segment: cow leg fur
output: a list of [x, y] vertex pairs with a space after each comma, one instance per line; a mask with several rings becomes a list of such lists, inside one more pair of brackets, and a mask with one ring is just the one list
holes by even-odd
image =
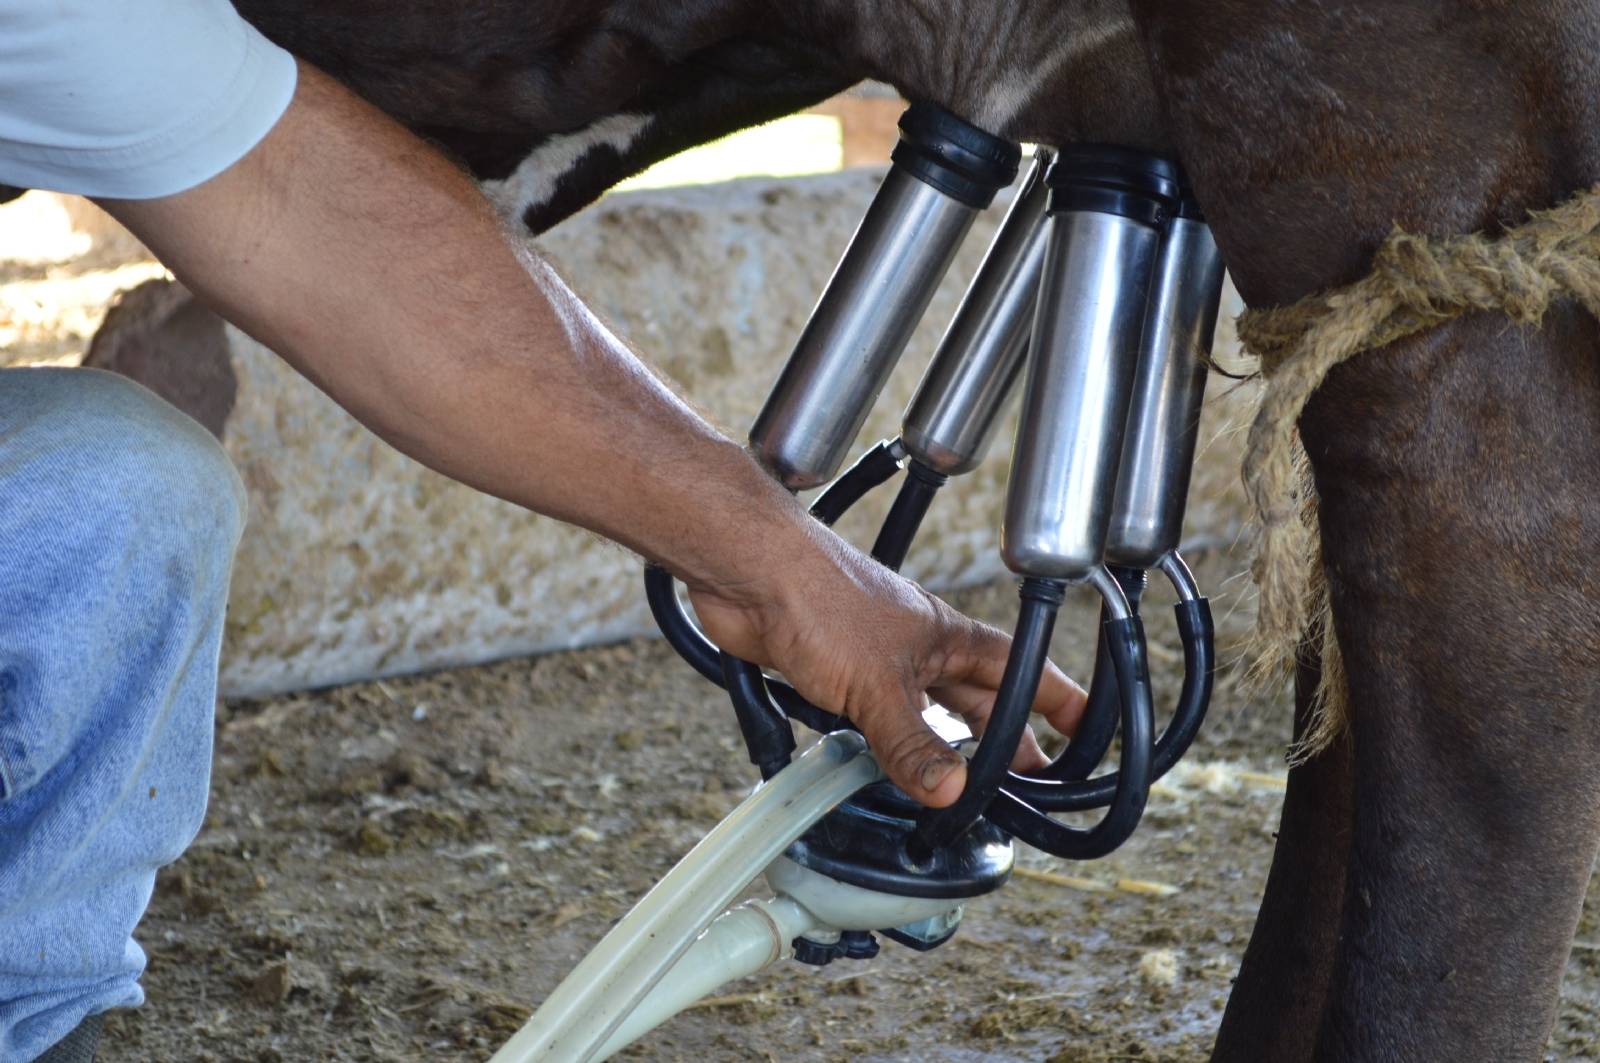
[[1314, 1059], [1537, 1060], [1553, 1021], [1559, 987], [1600, 835], [1600, 581], [1594, 562], [1600, 519], [1600, 328], [1585, 312], [1563, 304], [1535, 332], [1486, 314], [1362, 357], [1332, 374], [1300, 426], [1315, 468], [1336, 630], [1349, 665], [1354, 750], [1352, 835], [1340, 933]]
[[[1346, 733], [1316, 758], [1291, 770], [1277, 841], [1263, 902], [1218, 1034], [1212, 1063], [1299, 1063], [1310, 1059], [1324, 1007], [1345, 892], [1346, 860], [1350, 841], [1352, 748]], [[1313, 664], [1302, 663], [1296, 678], [1295, 738], [1303, 736], [1310, 723], [1310, 693], [1316, 689], [1319, 673]]]
[[[1600, 523], [1600, 327], [1579, 309], [1560, 307], [1541, 331], [1514, 329], [1487, 314], [1363, 357], [1334, 373], [1301, 424], [1316, 472], [1334, 615], [1351, 680], [1351, 732], [1291, 775], [1279, 840], [1262, 909], [1214, 1050], [1216, 1061], [1387, 1060], [1491, 1061], [1538, 1059], [1553, 1021], [1560, 981], [1600, 838], [1600, 584], [1593, 563]], [[1301, 670], [1296, 731], [1304, 729], [1309, 673]]]

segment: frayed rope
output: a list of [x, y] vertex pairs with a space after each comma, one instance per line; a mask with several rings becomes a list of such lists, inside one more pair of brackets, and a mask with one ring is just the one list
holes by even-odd
[[1571, 297], [1600, 319], [1600, 185], [1492, 239], [1477, 234], [1436, 239], [1394, 230], [1378, 249], [1370, 274], [1351, 285], [1314, 295], [1285, 308], [1245, 311], [1238, 319], [1238, 333], [1245, 350], [1259, 359], [1266, 387], [1249, 433], [1242, 476], [1254, 519], [1255, 555], [1251, 572], [1259, 593], [1253, 652], [1257, 677], [1279, 675], [1292, 666], [1303, 640], [1319, 651], [1323, 682], [1313, 698], [1313, 723], [1290, 753], [1291, 763], [1301, 763], [1327, 747], [1346, 727], [1348, 694], [1340, 653], [1329, 614], [1314, 490], [1296, 427], [1304, 407], [1332, 369], [1349, 358], [1474, 311], [1501, 312], [1519, 324], [1537, 326], [1554, 300]]

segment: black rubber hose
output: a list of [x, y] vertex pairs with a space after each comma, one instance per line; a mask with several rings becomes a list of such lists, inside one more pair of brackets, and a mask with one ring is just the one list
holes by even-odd
[[720, 650], [700, 632], [687, 615], [678, 599], [674, 577], [666, 569], [654, 564], [647, 564], [645, 568], [645, 586], [650, 610], [663, 635], [678, 654], [705, 678], [721, 687], [726, 687]]
[[882, 441], [868, 451], [853, 465], [830, 484], [815, 501], [809, 511], [811, 516], [830, 527], [864, 495], [888, 480], [900, 470], [905, 451], [899, 439]]
[[941, 809], [924, 809], [919, 815], [913, 856], [920, 859], [933, 850], [949, 845], [981, 818], [1005, 780], [1028, 721], [1042, 675], [1056, 616], [1064, 597], [1064, 582], [1029, 577], [1022, 582], [1020, 616], [997, 696], [976, 753], [968, 763], [965, 789], [952, 805]]
[[[1103, 634], [1104, 624], [1112, 618], [1103, 603], [1100, 616], [1102, 635], [1097, 645], [1096, 660], [1085, 707], [1076, 732], [1066, 748], [1051, 764], [1036, 774], [1038, 778], [1073, 781], [1086, 779], [1104, 758], [1112, 743], [1117, 729], [1120, 711], [1114, 666]], [[1109, 566], [1108, 571], [1122, 588], [1132, 614], [1138, 615], [1142, 595], [1148, 583], [1144, 570]]]
[[1188, 750], [1205, 719], [1212, 693], [1216, 667], [1213, 618], [1206, 597], [1178, 603], [1175, 608], [1177, 624], [1183, 648], [1185, 672], [1183, 685], [1173, 715], [1155, 749], [1154, 770], [1157, 780], [1171, 770]]
[[[1161, 778], [1174, 767], [1188, 749], [1202, 725], [1209, 706], [1215, 674], [1214, 628], [1208, 601], [1202, 598], [1179, 603], [1175, 608], [1184, 655], [1185, 670], [1183, 685], [1171, 719], [1154, 748], [1152, 763], [1153, 779]], [[1115, 799], [1120, 783], [1120, 773], [1115, 772], [1089, 780], [1058, 782], [1039, 778], [1009, 775], [1002, 789], [1035, 808], [1046, 812], [1083, 811], [1107, 806]]]
[[[700, 674], [720, 687], [726, 688], [721, 651], [700, 632], [689, 618], [677, 596], [674, 578], [667, 570], [655, 565], [647, 565], [645, 575], [647, 597], [653, 616], [669, 643]], [[813, 705], [787, 684], [774, 680], [767, 680], [768, 692], [785, 715], [821, 733], [854, 727], [847, 718], [830, 713]]]
[[948, 477], [925, 466], [913, 459], [907, 466], [907, 475], [873, 546], [871, 556], [892, 570], [898, 572], [904, 561], [913, 540], [937, 492], [947, 482]]
[[825, 734], [841, 730], [857, 730], [854, 723], [847, 716], [833, 714], [814, 705], [802, 696], [789, 684], [777, 680], [767, 679], [768, 689], [774, 701], [786, 716], [801, 723], [814, 731]]
[[722, 652], [721, 659], [725, 682], [751, 762], [758, 767], [764, 780], [769, 780], [789, 764], [796, 745], [788, 720], [769, 697], [766, 678], [758, 666]]
[[1149, 680], [1142, 625], [1136, 616], [1108, 622], [1103, 628], [1123, 694], [1119, 699], [1123, 741], [1116, 789], [1107, 814], [1092, 828], [1077, 828], [1055, 821], [1013, 793], [1009, 782], [984, 813], [987, 819], [1028, 844], [1063, 859], [1080, 860], [1095, 859], [1109, 854], [1130, 837], [1142, 818], [1153, 776], [1153, 712], [1149, 695]]

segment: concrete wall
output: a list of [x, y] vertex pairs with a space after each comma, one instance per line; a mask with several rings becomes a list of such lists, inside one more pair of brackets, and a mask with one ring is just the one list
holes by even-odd
[[[251, 514], [237, 564], [223, 656], [222, 690], [229, 695], [261, 694], [584, 645], [652, 631], [636, 557], [577, 530], [479, 494], [417, 465], [380, 442], [269, 352], [230, 328], [228, 340], [240, 391], [223, 437], [249, 488]], [[572, 284], [639, 351], [670, 375], [709, 416], [741, 439], [883, 175], [879, 168], [797, 179], [748, 179], [719, 185], [613, 195], [538, 241]], [[997, 555], [998, 518], [1007, 466], [1004, 439], [981, 468], [943, 491], [904, 569], [936, 589], [988, 580], [1004, 574]], [[856, 450], [897, 431], [899, 416], [1001, 217], [1004, 201], [981, 217], [876, 409]], [[1237, 534], [1236, 442], [1217, 428], [1233, 401], [1208, 411], [1207, 448], [1191, 513], [1191, 533], [1220, 537]], [[893, 494], [885, 489], [848, 517], [840, 531], [867, 545]]]

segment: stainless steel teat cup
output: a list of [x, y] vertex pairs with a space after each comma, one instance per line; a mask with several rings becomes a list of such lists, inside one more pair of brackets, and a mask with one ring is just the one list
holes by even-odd
[[979, 211], [1015, 179], [1021, 155], [1018, 145], [987, 133], [930, 104], [912, 104], [900, 121], [902, 137], [892, 156], [894, 163], [829, 283], [749, 434], [754, 449], [785, 485], [796, 490], [822, 485], [835, 475]]
[[1134, 385], [1106, 548], [1106, 562], [1130, 568], [1150, 569], [1178, 547], [1197, 443], [1199, 424], [1224, 275], [1223, 260], [1196, 201], [1186, 189], [1175, 214], [1167, 221], [1155, 273]]
[[1178, 201], [1178, 171], [1173, 163], [1125, 148], [1083, 144], [1063, 151], [1048, 173], [1050, 230], [1020, 424], [1014, 446], [1002, 534], [1002, 556], [1009, 569], [1021, 575], [1077, 582], [1090, 578], [1103, 562], [1149, 296], [1165, 220]]

